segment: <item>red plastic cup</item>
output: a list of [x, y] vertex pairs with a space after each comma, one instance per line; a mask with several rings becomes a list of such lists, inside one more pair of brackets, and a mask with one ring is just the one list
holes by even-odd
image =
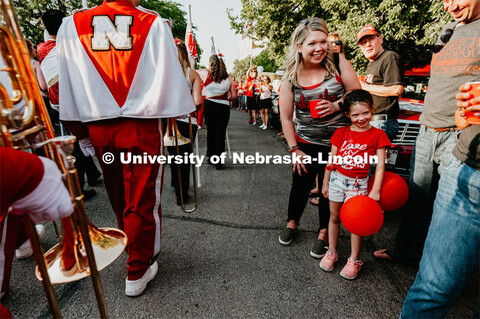
[[[478, 112], [465, 111], [466, 119], [467, 123], [470, 124], [480, 124], [480, 118], [473, 114]], [[470, 83], [465, 83], [471, 85], [472, 89], [467, 92], [473, 95], [472, 98], [475, 98], [480, 96], [480, 82], [468, 82]]]
[[319, 118], [322, 116], [318, 116], [318, 114], [319, 110], [314, 109], [318, 106], [318, 103], [322, 100], [311, 100], [310, 99], [309, 104], [311, 115], [312, 118]]

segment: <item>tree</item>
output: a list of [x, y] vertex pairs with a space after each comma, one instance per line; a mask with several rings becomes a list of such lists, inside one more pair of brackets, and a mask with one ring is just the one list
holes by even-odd
[[234, 63], [233, 71], [232, 76], [234, 80], [240, 80], [246, 77], [246, 72], [247, 72], [250, 66], [250, 61], [251, 57], [249, 56], [241, 60], [236, 59], [233, 63]]
[[255, 65], [259, 66], [263, 66], [264, 70], [264, 72], [276, 72], [278, 69], [278, 67], [275, 60], [271, 57], [271, 52], [270, 54], [268, 50], [263, 50], [259, 55], [252, 59], [252, 63]]
[[[169, 19], [172, 23], [172, 33], [174, 37], [183, 40], [185, 39], [185, 35], [187, 24], [186, 12], [181, 9], [181, 4], [176, 2], [159, 0], [140, 0], [140, 6], [144, 7], [151, 10], [158, 12], [163, 18]], [[203, 52], [197, 41], [197, 64], [199, 63]], [[193, 30], [197, 29], [194, 25]]]
[[231, 9], [227, 11], [233, 28], [239, 33], [244, 32], [244, 25], [249, 21], [253, 23], [248, 32], [249, 36], [258, 39], [268, 39], [276, 59], [284, 58], [289, 42], [289, 38], [295, 28], [302, 19], [314, 16], [322, 17], [326, 21], [330, 31], [336, 31], [341, 35], [346, 47], [346, 55], [352, 62], [358, 72], [362, 72], [367, 62], [361, 53], [356, 42], [356, 34], [363, 25], [373, 24], [385, 38], [384, 47], [397, 52], [401, 55], [405, 63], [412, 65], [430, 62], [431, 52], [430, 48], [442, 26], [452, 19], [442, 8], [443, 3], [439, 1], [423, 0], [320, 0], [316, 1], [302, 0], [242, 0], [243, 7], [239, 16], [232, 16]]
[[20, 25], [21, 30], [23, 31], [24, 37], [31, 40], [35, 45], [44, 41], [43, 36], [43, 32], [44, 28], [41, 19], [42, 14], [48, 9], [59, 9], [69, 14], [74, 10], [82, 7], [82, 0], [68, 0], [64, 2], [60, 0], [53, 1], [45, 0], [32, 0], [28, 1], [20, 0], [12, 0], [15, 7]]
[[246, 0], [242, 0], [242, 9], [239, 17], [232, 16], [232, 10], [227, 8], [227, 14], [230, 20], [232, 28], [238, 33], [242, 33], [246, 24], [250, 22], [252, 23], [248, 30], [247, 35], [252, 38], [258, 40], [269, 39], [269, 49], [274, 56], [283, 56], [288, 46], [289, 39], [298, 22], [305, 18], [305, 17], [319, 15], [324, 11], [317, 1], [305, 0], [260, 0], [254, 1]]
[[[72, 14], [73, 10], [82, 8], [82, 0], [57, 0], [53, 1], [49, 0], [13, 0], [21, 27], [25, 37], [29, 39], [35, 44], [37, 44], [44, 41], [43, 36], [43, 25], [41, 21], [41, 15], [48, 9], [58, 9], [64, 11], [68, 15]], [[154, 0], [141, 0], [140, 5], [145, 8], [158, 12], [164, 18], [169, 19], [172, 23], [172, 32], [173, 36], [184, 40], [187, 23], [186, 16], [186, 12], [181, 9], [181, 4], [172, 1]], [[100, 5], [104, 0], [94, 0], [88, 2], [89, 7]], [[197, 42], [198, 60], [196, 61], [200, 61], [202, 51]]]
[[259, 66], [263, 66], [265, 72], [276, 72], [279, 68], [274, 59], [272, 59], [268, 50], [263, 50], [259, 55], [251, 59], [250, 55], [241, 60], [236, 59], [234, 62], [233, 72], [232, 75], [235, 80], [240, 80], [245, 77], [248, 70], [251, 64]]

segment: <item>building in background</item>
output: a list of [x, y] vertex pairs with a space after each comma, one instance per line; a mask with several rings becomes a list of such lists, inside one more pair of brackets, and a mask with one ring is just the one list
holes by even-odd
[[239, 40], [238, 49], [238, 54], [237, 59], [240, 60], [247, 58], [249, 55], [253, 58], [259, 55], [266, 47], [267, 42], [263, 40], [260, 41], [251, 39], [247, 35], [243, 34], [239, 35], [238, 36]]

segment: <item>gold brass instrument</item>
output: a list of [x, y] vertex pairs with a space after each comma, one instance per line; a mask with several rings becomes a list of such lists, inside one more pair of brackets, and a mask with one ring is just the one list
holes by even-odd
[[[190, 143], [191, 151], [192, 155], [194, 152], [193, 141], [194, 141], [192, 129], [191, 116], [188, 116], [189, 122], [189, 139], [186, 138], [179, 133], [178, 127], [174, 118], [168, 118], [166, 132], [164, 138], [164, 146], [176, 146], [176, 155], [180, 155], [179, 145], [184, 145]], [[188, 209], [185, 207], [183, 190], [182, 187], [182, 180], [181, 176], [180, 165], [177, 165], [177, 173], [179, 186], [181, 208], [183, 212], [188, 213], [192, 213], [197, 209], [198, 205], [198, 196], [196, 175], [195, 166], [193, 162], [191, 164], [191, 169], [193, 177], [194, 193], [194, 207]]]
[[[62, 219], [62, 233], [61, 242], [44, 254], [39, 238], [32, 221], [27, 217], [27, 226], [37, 263], [36, 275], [42, 282], [52, 314], [56, 318], [61, 318], [61, 314], [52, 284], [75, 281], [91, 275], [100, 314], [103, 319], [108, 317], [99, 271], [115, 260], [125, 249], [127, 238], [122, 231], [112, 228], [97, 228], [89, 221], [84, 208], [82, 191], [80, 187], [72, 153], [76, 138], [72, 136], [56, 137], [31, 66], [29, 54], [19, 26], [14, 8], [10, 0], [0, 0], [2, 14], [7, 28], [0, 27], [0, 56], [6, 67], [2, 70], [8, 73], [13, 92], [11, 96], [0, 83], [0, 146], [9, 147], [16, 149], [29, 149], [42, 148], [46, 157], [55, 161], [63, 175], [74, 206], [74, 212], [70, 217]], [[26, 104], [23, 115], [13, 107], [23, 100]]]

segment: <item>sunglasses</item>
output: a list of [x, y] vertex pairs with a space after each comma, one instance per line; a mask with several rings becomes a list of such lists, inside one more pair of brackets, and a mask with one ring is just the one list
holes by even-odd
[[312, 18], [306, 18], [308, 19], [304, 19], [300, 21], [300, 24], [308, 25], [308, 23], [312, 21]]
[[341, 46], [342, 45], [342, 41], [341, 40], [337, 40], [332, 43], [338, 46]]

